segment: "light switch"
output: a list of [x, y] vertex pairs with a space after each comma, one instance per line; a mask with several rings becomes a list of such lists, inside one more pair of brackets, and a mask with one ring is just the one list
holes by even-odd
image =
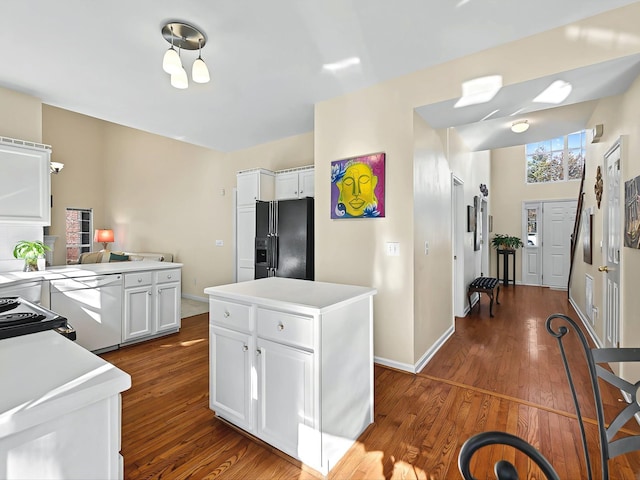
[[400, 244], [397, 242], [387, 242], [386, 245], [386, 252], [388, 256], [399, 256], [400, 254]]
[[220, 247], [224, 245], [223, 240], [216, 240], [215, 243], [216, 246], [219, 247]]
[[425, 241], [424, 246], [424, 254], [427, 255], [428, 255], [429, 251], [429, 246], [428, 241]]

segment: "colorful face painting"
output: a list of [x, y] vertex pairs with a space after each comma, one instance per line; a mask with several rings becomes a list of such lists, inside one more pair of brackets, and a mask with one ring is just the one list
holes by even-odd
[[335, 219], [350, 218], [373, 218], [385, 216], [384, 202], [385, 198], [385, 152], [331, 162], [331, 218]]

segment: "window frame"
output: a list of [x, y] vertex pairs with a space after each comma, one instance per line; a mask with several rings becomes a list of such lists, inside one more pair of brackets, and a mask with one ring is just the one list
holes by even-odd
[[[578, 149], [569, 145], [569, 137], [573, 135], [580, 134], [581, 138], [579, 150], [582, 155], [582, 170], [586, 162], [586, 130], [580, 130], [569, 134], [549, 139], [530, 143], [524, 145], [524, 151], [525, 167], [524, 172], [526, 185], [535, 185], [550, 184], [577, 181], [581, 180], [581, 175], [576, 178], [569, 178], [569, 153]], [[551, 145], [551, 149], [548, 153], [552, 158], [554, 153], [562, 152], [562, 171], [563, 178], [558, 180], [543, 181], [537, 182], [529, 182], [529, 155], [527, 152], [529, 145], [534, 145], [548, 141]], [[553, 144], [560, 139], [563, 139], [563, 150], [553, 150]]]
[[[65, 210], [65, 263], [68, 265], [77, 263], [81, 254], [92, 251], [93, 245], [93, 208], [83, 208], [67, 207]], [[81, 228], [79, 232], [69, 232], [69, 212], [80, 212], [80, 214], [87, 213], [89, 216], [88, 222], [86, 222], [87, 229], [83, 229]], [[69, 241], [70, 234], [75, 234], [80, 236], [80, 243], [70, 242]], [[77, 256], [79, 258], [70, 257], [69, 252], [70, 249], [78, 249]], [[84, 243], [82, 240], [82, 235], [87, 235], [88, 239], [88, 243]], [[86, 220], [80, 220], [80, 224], [82, 227], [82, 223]], [[77, 223], [79, 221], [73, 220]]]

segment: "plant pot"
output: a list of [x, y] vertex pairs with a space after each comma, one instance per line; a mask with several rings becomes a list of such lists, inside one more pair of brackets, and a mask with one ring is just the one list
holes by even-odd
[[35, 263], [31, 263], [31, 261], [29, 261], [25, 260], [24, 267], [23, 271], [26, 272], [34, 271], [38, 271], [38, 267], [37, 262]]

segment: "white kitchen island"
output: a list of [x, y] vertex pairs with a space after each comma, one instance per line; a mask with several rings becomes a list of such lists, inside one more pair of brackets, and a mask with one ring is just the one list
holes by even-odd
[[121, 426], [121, 410], [120, 393], [132, 386], [129, 375], [52, 330], [0, 340], [0, 479], [83, 479], [123, 479], [123, 460], [120, 454]]
[[374, 288], [273, 277], [204, 289], [210, 300], [210, 407], [220, 417], [279, 449], [325, 475], [329, 472], [373, 420], [373, 296], [376, 292]]

